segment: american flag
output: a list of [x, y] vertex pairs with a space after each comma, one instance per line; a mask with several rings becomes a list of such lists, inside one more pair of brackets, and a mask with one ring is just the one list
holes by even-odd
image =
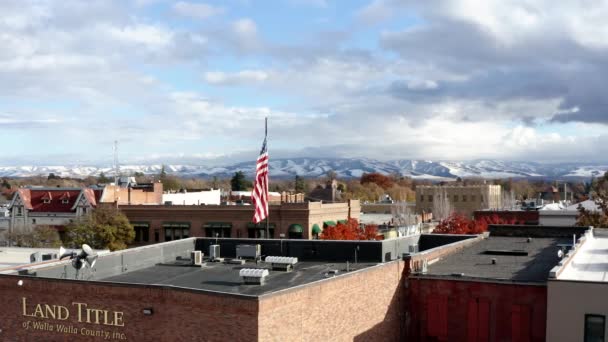
[[256, 163], [256, 172], [253, 186], [252, 197], [255, 210], [253, 221], [256, 224], [262, 221], [268, 217], [268, 163], [267, 140], [267, 120], [266, 122], [265, 137], [260, 154]]

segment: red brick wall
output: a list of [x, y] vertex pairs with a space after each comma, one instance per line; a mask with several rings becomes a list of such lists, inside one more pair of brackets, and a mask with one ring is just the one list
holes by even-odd
[[[101, 337], [93, 338], [81, 334], [81, 329], [100, 330], [109, 332], [112, 337], [114, 332], [124, 334], [124, 339], [117, 337], [107, 341], [257, 341], [257, 323], [258, 303], [256, 299], [243, 299], [232, 296], [209, 294], [192, 291], [134, 286], [107, 285], [98, 283], [91, 283], [10, 276], [1, 276], [0, 281], [0, 341], [78, 341], [105, 340]], [[124, 312], [124, 327], [100, 325], [89, 323], [78, 323], [76, 307], [71, 302], [84, 302], [92, 308]], [[70, 310], [70, 318], [64, 321], [35, 318], [23, 316], [22, 297], [27, 297], [28, 314], [33, 310], [32, 305], [43, 303], [65, 306]], [[57, 323], [72, 326], [78, 330], [76, 334], [31, 329], [33, 321], [40, 322], [48, 322], [55, 328]], [[142, 313], [143, 308], [153, 307], [153, 315], [147, 316]], [[19, 278], [24, 280], [23, 286], [16, 285]], [[24, 326], [29, 321], [30, 328], [26, 330]]]
[[321, 281], [315, 284], [289, 290], [282, 293], [261, 297], [260, 304], [259, 337], [263, 341], [399, 341], [403, 329], [402, 278], [405, 262], [397, 261], [327, 281]]
[[[408, 279], [409, 293], [406, 305], [409, 321], [407, 329], [408, 341], [429, 341], [444, 340], [453, 341], [484, 340], [481, 336], [486, 335], [489, 341], [545, 341], [546, 326], [547, 286], [487, 283], [483, 282], [412, 278]], [[439, 336], [439, 339], [434, 339], [432, 335]]]

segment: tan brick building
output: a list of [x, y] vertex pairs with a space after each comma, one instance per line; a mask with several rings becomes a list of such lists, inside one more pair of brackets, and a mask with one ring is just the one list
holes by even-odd
[[434, 186], [416, 186], [416, 209], [417, 213], [428, 212], [432, 212], [436, 201], [440, 200], [442, 196], [447, 196], [449, 203], [454, 211], [467, 216], [472, 216], [473, 212], [478, 210], [491, 209], [497, 210], [502, 208], [502, 193], [500, 185], [438, 185]]
[[[254, 224], [252, 220], [254, 208], [250, 205], [213, 205], [209, 206], [183, 205], [179, 206], [161, 205], [119, 205], [120, 210], [127, 216], [136, 230], [136, 238], [134, 244], [143, 244], [174, 240], [193, 236], [204, 237], [261, 238], [266, 237], [266, 223]], [[280, 238], [313, 239], [320, 233], [324, 227], [349, 218], [359, 219], [360, 211], [360, 204], [358, 200], [352, 200], [342, 203], [333, 203], [329, 204], [318, 202], [284, 203], [277, 205], [270, 205], [269, 224], [270, 238]]]

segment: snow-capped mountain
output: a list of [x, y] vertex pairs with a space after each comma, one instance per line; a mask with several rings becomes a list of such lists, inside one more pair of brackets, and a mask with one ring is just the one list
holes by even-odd
[[[364, 173], [377, 172], [385, 174], [397, 174], [422, 179], [452, 179], [458, 177], [502, 178], [535, 177], [555, 178], [578, 177], [588, 178], [601, 175], [608, 170], [608, 165], [596, 165], [571, 163], [551, 164], [544, 164], [529, 162], [516, 162], [492, 160], [454, 161], [404, 160], [382, 161], [361, 158], [343, 159], [302, 158], [276, 159], [270, 161], [270, 172], [272, 177], [292, 177], [298, 175], [305, 177], [320, 177], [332, 169], [341, 178], [359, 177]], [[89, 176], [98, 176], [102, 172], [107, 176], [114, 175], [110, 166], [81, 166], [0, 166], [0, 177], [25, 177], [41, 175], [45, 176], [52, 173], [58, 176], [83, 178]], [[164, 165], [167, 173], [185, 177], [229, 177], [237, 171], [243, 171], [252, 177], [256, 162], [252, 161], [219, 167], [196, 165]], [[130, 175], [136, 172], [147, 174], [159, 174], [163, 165], [120, 165], [121, 174]]]

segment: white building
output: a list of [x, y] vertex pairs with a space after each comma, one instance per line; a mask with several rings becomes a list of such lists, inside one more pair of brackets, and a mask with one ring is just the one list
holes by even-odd
[[594, 229], [587, 232], [574, 247], [551, 272], [547, 287], [547, 341], [605, 341], [607, 334], [606, 318], [608, 314], [608, 234], [604, 229]]
[[211, 189], [211, 190], [192, 192], [186, 192], [188, 191], [173, 193], [164, 193], [162, 196], [162, 201], [164, 204], [179, 205], [220, 205], [221, 191], [220, 189]]
[[593, 200], [588, 200], [582, 202], [567, 206], [561, 203], [554, 203], [543, 206], [539, 211], [539, 225], [546, 226], [572, 226], [576, 225], [579, 213], [578, 209], [579, 205], [592, 212], [601, 210], [595, 203]]

